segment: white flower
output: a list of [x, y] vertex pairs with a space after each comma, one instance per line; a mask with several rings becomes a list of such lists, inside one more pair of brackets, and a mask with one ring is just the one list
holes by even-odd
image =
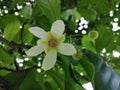
[[42, 66], [44, 70], [48, 70], [52, 68], [55, 65], [57, 57], [57, 52], [58, 52], [65, 55], [72, 55], [76, 53], [76, 50], [72, 44], [64, 43], [63, 43], [65, 39], [65, 36], [63, 34], [65, 27], [65, 26], [62, 20], [58, 20], [56, 21], [52, 24], [51, 31], [47, 32], [46, 32], [41, 28], [37, 27], [33, 27], [29, 28], [29, 31], [34, 35], [39, 38], [41, 38], [37, 41], [37, 45], [29, 49], [26, 53], [28, 56], [36, 56], [44, 51], [45, 51], [46, 55], [42, 63]]

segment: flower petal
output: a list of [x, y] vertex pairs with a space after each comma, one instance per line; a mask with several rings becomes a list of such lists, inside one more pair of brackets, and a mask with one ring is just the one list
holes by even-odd
[[49, 70], [50, 69], [55, 65], [57, 56], [57, 51], [53, 49], [54, 50], [50, 50], [46, 55], [43, 61], [42, 65], [44, 70]]
[[39, 38], [45, 38], [46, 34], [46, 33], [42, 28], [38, 27], [33, 27], [29, 28], [29, 31], [35, 36]]
[[65, 35], [61, 35], [60, 37], [57, 37], [57, 42], [60, 43], [64, 42], [65, 40]]
[[65, 27], [65, 25], [63, 21], [62, 20], [58, 20], [56, 21], [52, 24], [51, 31], [53, 33], [57, 35], [58, 36], [62, 35], [64, 31]]
[[62, 43], [58, 46], [58, 52], [62, 53], [60, 54], [68, 55], [72, 55], [76, 53], [76, 50], [72, 44]]
[[47, 46], [47, 40], [45, 39], [46, 40], [42, 39], [38, 39], [40, 40], [37, 40], [37, 44], [38, 46], [41, 45], [45, 47]]
[[35, 46], [31, 48], [27, 51], [26, 52], [27, 55], [30, 56], [36, 56], [44, 51], [44, 47], [41, 45], [37, 46]]

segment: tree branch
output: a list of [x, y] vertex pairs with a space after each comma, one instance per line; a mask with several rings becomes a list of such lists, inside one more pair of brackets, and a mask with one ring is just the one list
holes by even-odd
[[36, 69], [34, 68], [38, 69], [42, 68], [39, 66], [35, 66], [37, 65], [31, 67], [29, 68], [23, 69], [19, 70], [21, 69], [17, 70], [12, 69], [5, 67], [0, 67], [0, 70], [4, 70], [12, 72], [21, 72], [28, 71], [32, 69]]
[[28, 49], [32, 46], [29, 45], [26, 45], [18, 44], [12, 41], [11, 42], [1, 36], [0, 37], [0, 41], [13, 49], [23, 49], [24, 48]]
[[15, 70], [4, 67], [0, 67], [0, 70], [4, 70], [14, 72]]

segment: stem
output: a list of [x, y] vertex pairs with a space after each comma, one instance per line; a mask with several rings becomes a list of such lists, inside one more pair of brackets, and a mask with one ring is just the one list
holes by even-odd
[[12, 41], [11, 42], [1, 36], [0, 37], [0, 41], [13, 49], [23, 49], [24, 48], [28, 49], [32, 46], [29, 45], [26, 45], [18, 44]]
[[21, 72], [28, 71], [35, 68], [40, 69], [41, 67], [35, 65], [35, 66], [30, 67], [30, 68], [19, 70], [20, 69], [16, 70], [5, 67], [0, 67], [0, 70], [4, 70], [12, 72]]

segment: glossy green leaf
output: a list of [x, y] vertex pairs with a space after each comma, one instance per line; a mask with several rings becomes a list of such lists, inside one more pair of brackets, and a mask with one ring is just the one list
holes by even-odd
[[39, 8], [42, 12], [47, 18], [50, 22], [54, 22], [56, 20], [60, 18], [60, 0], [36, 0], [36, 4], [37, 2], [39, 4]]
[[27, 30], [32, 26], [28, 24], [27, 23], [24, 27], [23, 36], [22, 34], [23, 40], [23, 42], [28, 43], [32, 41], [33, 37], [33, 35]]
[[22, 43], [20, 42], [26, 43], [30, 43], [33, 39], [33, 34], [29, 32], [28, 28], [32, 27], [31, 26], [30, 24], [25, 24], [23, 28], [24, 29], [19, 30], [15, 36], [14, 40], [13, 41], [17, 43]]
[[95, 54], [90, 51], [86, 50], [83, 50], [83, 52], [94, 65], [95, 67], [95, 74], [94, 78], [95, 84], [95, 90], [119, 90], [120, 88], [120, 83], [119, 85], [120, 81], [120, 75], [118, 74], [105, 63], [102, 58]]
[[2, 47], [0, 45], [0, 66], [2, 67], [13, 68], [14, 59], [12, 55], [6, 50]]
[[10, 41], [15, 41], [13, 40], [17, 37], [15, 37], [20, 30], [20, 22], [17, 18], [15, 15], [13, 18], [12, 16], [10, 21], [5, 28], [4, 33], [5, 38]]
[[7, 14], [9, 15], [6, 15], [2, 17], [0, 17], [0, 26], [3, 30], [10, 22], [12, 22], [13, 19], [14, 21], [15, 16], [13, 15]]

